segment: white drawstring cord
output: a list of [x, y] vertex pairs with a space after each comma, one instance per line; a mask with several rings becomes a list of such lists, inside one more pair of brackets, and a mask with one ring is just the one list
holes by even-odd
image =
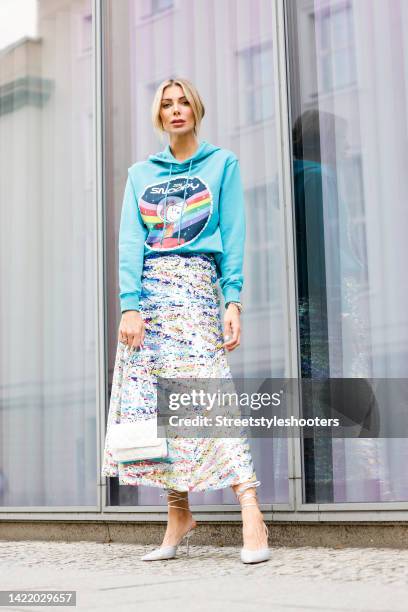
[[165, 196], [164, 211], [163, 215], [164, 219], [164, 225], [162, 234], [160, 242], [160, 243], [162, 247], [163, 239], [164, 237], [167, 224], [167, 199], [168, 191], [172, 174], [172, 168], [173, 164], [171, 164], [170, 167], [170, 173], [168, 179]]
[[183, 204], [181, 214], [179, 221], [178, 232], [178, 244], [180, 244], [180, 236], [181, 224], [184, 213], [184, 209], [186, 196], [186, 192], [189, 180], [193, 160], [191, 160], [190, 163], [189, 170], [187, 178], [185, 185], [184, 190]]

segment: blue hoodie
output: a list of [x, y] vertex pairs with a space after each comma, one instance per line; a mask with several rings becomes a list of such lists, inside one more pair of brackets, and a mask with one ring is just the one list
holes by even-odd
[[219, 282], [225, 301], [239, 301], [243, 282], [243, 263], [245, 232], [245, 211], [242, 185], [238, 158], [232, 152], [202, 140], [194, 155], [182, 161], [177, 160], [171, 152], [169, 144], [161, 153], [149, 156], [147, 160], [135, 163], [129, 168], [122, 209], [119, 234], [119, 275], [121, 311], [130, 310], [139, 310], [139, 302], [144, 258], [154, 253], [174, 253], [193, 252], [214, 254]]

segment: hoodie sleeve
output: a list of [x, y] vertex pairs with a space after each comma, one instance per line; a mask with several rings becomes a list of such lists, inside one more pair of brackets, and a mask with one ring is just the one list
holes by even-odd
[[119, 234], [119, 277], [120, 293], [119, 293], [121, 312], [128, 310], [138, 310], [141, 291], [141, 278], [143, 269], [144, 251], [144, 244], [147, 233], [147, 229], [142, 220], [129, 170], [124, 193], [121, 215]]
[[238, 158], [235, 158], [225, 166], [219, 199], [219, 223], [224, 253], [215, 255], [217, 264], [220, 270], [221, 275], [219, 280], [225, 303], [229, 301], [239, 301], [243, 282], [243, 270], [244, 248], [246, 230], [245, 209], [242, 183]]

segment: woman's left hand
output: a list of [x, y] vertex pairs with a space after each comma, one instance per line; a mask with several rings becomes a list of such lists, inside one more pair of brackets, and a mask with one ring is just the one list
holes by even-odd
[[240, 324], [240, 311], [234, 303], [231, 303], [228, 307], [225, 312], [224, 319], [224, 337], [227, 341], [223, 345], [228, 351], [232, 351], [238, 346], [240, 345], [241, 325]]

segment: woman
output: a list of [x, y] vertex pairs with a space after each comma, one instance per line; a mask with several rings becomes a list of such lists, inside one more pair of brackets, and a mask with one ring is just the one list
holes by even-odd
[[[240, 293], [243, 282], [242, 272], [245, 231], [245, 214], [238, 158], [232, 152], [196, 138], [205, 110], [195, 86], [185, 79], [170, 79], [161, 83], [156, 92], [152, 108], [153, 124], [160, 134], [167, 133], [170, 141], [163, 151], [131, 166], [128, 171], [119, 232], [119, 263], [121, 318], [107, 427], [102, 475], [119, 478], [119, 484], [156, 486], [165, 489], [168, 497], [168, 523], [162, 546], [141, 558], [146, 561], [173, 558], [180, 540], [189, 536], [196, 525], [189, 507], [188, 491], [214, 490], [231, 486], [241, 504], [244, 547], [241, 551], [241, 560], [246, 564], [269, 559], [268, 534], [256, 497], [257, 481], [248, 443], [245, 438], [168, 438], [170, 462], [140, 461], [133, 463], [114, 462], [109, 449], [109, 431], [112, 423], [129, 420], [136, 415], [154, 413], [154, 377], [231, 377], [225, 352], [234, 350], [240, 345]], [[225, 303], [224, 342], [216, 284], [219, 279]]]

